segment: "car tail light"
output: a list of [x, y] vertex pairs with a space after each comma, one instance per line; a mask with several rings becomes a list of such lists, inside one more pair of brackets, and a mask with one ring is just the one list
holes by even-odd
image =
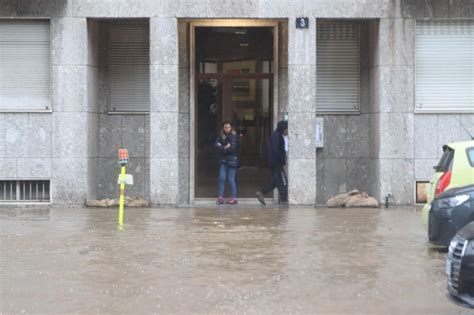
[[450, 183], [452, 171], [448, 171], [444, 173], [443, 174], [439, 179], [436, 188], [435, 192], [435, 196], [439, 195], [441, 193], [447, 188]]

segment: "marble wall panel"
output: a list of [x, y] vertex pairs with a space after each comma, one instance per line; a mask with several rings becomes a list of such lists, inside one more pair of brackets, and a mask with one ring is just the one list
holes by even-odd
[[439, 148], [437, 142], [438, 118], [436, 114], [422, 114], [418, 114], [414, 116], [415, 130], [414, 140], [415, 148], [415, 158], [432, 158], [437, 157], [438, 152]]
[[390, 15], [392, 10], [392, 0], [371, 1], [349, 0], [304, 0], [304, 7], [306, 15], [324, 18], [375, 18], [386, 17]]
[[177, 65], [179, 60], [178, 30], [178, 22], [176, 18], [151, 18], [150, 23], [150, 63], [153, 65]]
[[52, 118], [52, 156], [58, 158], [84, 158], [88, 157], [87, 146], [87, 138], [88, 114], [86, 113], [70, 112], [54, 112]]
[[0, 158], [4, 158], [6, 155], [6, 128], [5, 115], [7, 114], [0, 113]]
[[347, 185], [346, 159], [330, 159], [326, 158], [324, 162], [324, 198], [326, 201], [330, 198], [340, 193], [346, 193], [348, 188]]
[[28, 157], [28, 114], [18, 113], [20, 114], [5, 114], [5, 157]]
[[325, 180], [324, 175], [324, 163], [325, 159], [324, 159], [322, 150], [317, 148], [316, 153], [316, 204], [319, 205], [325, 205], [327, 200], [325, 200], [324, 195]]
[[370, 126], [370, 122], [369, 115], [356, 115], [352, 116], [347, 116], [347, 157], [354, 158], [368, 158], [370, 154], [369, 142]]
[[0, 178], [3, 179], [13, 179], [17, 178], [17, 163], [18, 159], [16, 158], [0, 158]]
[[190, 141], [191, 137], [190, 124], [190, 118], [189, 114], [179, 114], [178, 121], [178, 155], [181, 160], [185, 158], [190, 159]]
[[438, 164], [439, 159], [430, 159], [418, 158], [420, 159], [415, 159], [415, 180], [424, 181], [429, 181], [434, 173], [435, 172], [433, 168], [434, 166]]
[[52, 102], [53, 110], [57, 112], [83, 112], [88, 110], [88, 90], [87, 92], [88, 84], [88, 67], [83, 65], [53, 65], [52, 97]]
[[438, 114], [438, 128], [437, 143], [437, 147], [438, 159], [442, 154], [442, 146], [448, 143], [461, 140], [461, 136], [460, 115], [458, 114]]
[[315, 122], [314, 115], [309, 115], [305, 113], [296, 113], [290, 112], [289, 115], [288, 125], [289, 145], [289, 159], [310, 159], [315, 157]]
[[290, 65], [288, 69], [288, 112], [316, 112], [316, 67], [313, 65]]
[[72, 3], [72, 12], [74, 16], [79, 17], [119, 17], [119, 6], [121, 3], [121, 1], [113, 0], [74, 0]]
[[273, 18], [280, 17], [284, 18], [289, 17], [295, 17], [304, 16], [304, 9], [303, 0], [282, 0], [278, 1], [266, 0], [260, 0], [259, 10], [260, 14], [259, 14], [261, 18]]
[[414, 19], [398, 19], [384, 18], [379, 20], [380, 21], [372, 39], [376, 41], [374, 43], [376, 48], [372, 50], [374, 54], [371, 63], [374, 66], [385, 66], [390, 65], [395, 66], [414, 66], [415, 62], [415, 33], [416, 27]]
[[98, 165], [97, 173], [93, 175], [96, 176], [97, 188], [97, 198], [99, 199], [112, 198], [116, 199], [119, 195], [119, 186], [117, 183], [118, 176], [120, 173], [120, 166], [118, 165], [117, 158], [100, 158], [96, 160]]
[[307, 205], [315, 205], [316, 201], [316, 174], [315, 159], [292, 159], [289, 161], [288, 178], [288, 196], [290, 204]]
[[52, 155], [52, 118], [51, 114], [36, 114], [30, 113], [28, 121], [28, 157], [50, 158]]
[[157, 158], [164, 159], [178, 159], [178, 117], [177, 113], [152, 113], [150, 115], [150, 156], [155, 159]]
[[226, 17], [231, 18], [240, 17], [245, 18], [258, 17], [259, 13], [259, 0], [206, 0], [206, 9], [208, 17]]
[[179, 100], [178, 109], [180, 113], [189, 113], [190, 111], [190, 78], [189, 69], [187, 68], [181, 68], [180, 66], [179, 71], [179, 94], [178, 96]]
[[185, 159], [180, 158], [179, 161], [179, 190], [178, 188], [179, 193], [178, 200], [179, 204], [183, 205], [184, 204], [189, 204], [190, 188], [190, 160], [187, 158], [183, 158]]
[[394, 113], [380, 113], [380, 126], [381, 130], [380, 137], [380, 147], [379, 158], [414, 158], [414, 114]]
[[157, 205], [178, 205], [179, 181], [178, 159], [150, 159], [150, 176], [150, 195], [152, 204]]
[[474, 137], [474, 114], [462, 114], [460, 115], [461, 133], [461, 139], [464, 140], [469, 140], [473, 139], [470, 137]]
[[380, 159], [380, 198], [383, 199], [389, 192], [393, 196], [390, 200], [391, 203], [402, 205], [410, 205], [414, 203], [414, 161], [411, 159]]
[[335, 116], [326, 115], [324, 118], [324, 146], [323, 150], [325, 158], [345, 158], [347, 155], [347, 120], [346, 116], [334, 115]]
[[371, 69], [371, 79], [375, 81], [372, 87], [378, 90], [371, 92], [371, 100], [377, 107], [377, 112], [389, 112], [393, 113], [397, 112], [410, 113], [414, 112], [414, 97], [415, 93], [414, 86], [414, 77], [415, 75], [413, 66], [379, 66]]
[[357, 189], [361, 192], [368, 192], [370, 189], [370, 174], [369, 159], [347, 159], [346, 168], [347, 166], [347, 176], [346, 174], [347, 182], [347, 190], [349, 191], [353, 189]]
[[450, 0], [449, 3], [449, 17], [454, 18], [468, 18], [472, 19], [474, 16], [474, 1], [470, 0]]
[[99, 157], [116, 157], [118, 153], [117, 153], [122, 144], [122, 115], [114, 115], [100, 114], [99, 117], [99, 134], [98, 138], [99, 144]]
[[316, 23], [315, 19], [309, 18], [309, 27], [306, 29], [297, 29], [294, 24], [289, 26], [288, 31], [288, 65], [316, 65]]
[[207, 8], [206, 0], [180, 0], [178, 1], [174, 0], [163, 0], [162, 4], [163, 4], [163, 11], [159, 13], [164, 16], [171, 17], [203, 18], [207, 17], [206, 6]]
[[449, 16], [449, 3], [452, 1], [438, 0], [419, 1], [415, 0], [401, 0], [402, 14], [403, 17], [420, 19], [425, 18], [445, 18]]
[[151, 0], [117, 0], [118, 4], [118, 15], [120, 18], [135, 17], [140, 17], [163, 16], [163, 1]]
[[150, 112], [178, 112], [179, 78], [179, 69], [177, 65], [154, 65], [150, 67], [151, 72], [150, 91], [150, 97], [151, 101], [150, 108]]
[[52, 65], [85, 65], [87, 62], [87, 23], [86, 18], [52, 18], [52, 25], [51, 41], [52, 51]]
[[17, 174], [18, 178], [29, 179], [38, 179], [51, 178], [51, 172], [52, 174], [51, 165], [51, 159], [47, 158], [48, 159], [40, 158], [21, 158], [17, 160]]
[[146, 143], [147, 131], [145, 123], [146, 117], [145, 115], [122, 115], [122, 146], [128, 149], [129, 157], [144, 158], [146, 154], [145, 149]]
[[87, 168], [88, 158], [79, 158], [53, 158], [52, 161], [51, 198], [52, 202], [55, 204], [83, 205], [87, 197], [87, 186], [88, 182], [87, 177]]
[[71, 4], [66, 0], [2, 0], [0, 3], [0, 17], [59, 17], [70, 16], [72, 12]]

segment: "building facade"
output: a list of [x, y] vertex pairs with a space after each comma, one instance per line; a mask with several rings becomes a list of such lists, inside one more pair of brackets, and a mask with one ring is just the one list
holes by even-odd
[[428, 181], [446, 142], [471, 139], [468, 133], [474, 134], [474, 0], [425, 1], [409, 0], [291, 0], [160, 0], [52, 0], [0, 0], [0, 98], [0, 179], [4, 202], [49, 200], [53, 204], [84, 204], [85, 200], [117, 197], [118, 193], [117, 178], [119, 171], [116, 151], [123, 146], [131, 153], [128, 173], [134, 175], [134, 186], [127, 186], [127, 195], [144, 197], [154, 205], [184, 205], [210, 201], [217, 183], [208, 140], [217, 134], [220, 120], [232, 119], [243, 144], [242, 167], [239, 171], [239, 196], [250, 199], [266, 175], [264, 140], [279, 119], [289, 119], [288, 154], [289, 203], [295, 205], [323, 204], [330, 196], [356, 187], [382, 200], [390, 193], [394, 204], [414, 204], [417, 181]]

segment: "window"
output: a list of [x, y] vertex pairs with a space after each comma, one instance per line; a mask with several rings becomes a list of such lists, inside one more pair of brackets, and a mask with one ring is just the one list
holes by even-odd
[[474, 21], [418, 21], [416, 28], [416, 96], [415, 107], [416, 111], [441, 112], [474, 112]]
[[150, 104], [149, 73], [149, 28], [148, 24], [140, 23], [116, 23], [110, 24], [109, 33], [108, 67], [109, 75], [110, 105], [110, 112], [149, 112]]
[[50, 96], [50, 24], [49, 20], [0, 20], [0, 111], [26, 111], [49, 110], [51, 105]]
[[466, 151], [469, 163], [473, 168], [474, 166], [474, 147], [469, 147], [471, 148], [467, 148]]
[[446, 172], [452, 169], [452, 167], [454, 156], [454, 150], [444, 145], [443, 150], [443, 154], [440, 159], [437, 166], [435, 167], [435, 171], [438, 172]]
[[317, 112], [358, 112], [360, 107], [359, 95], [360, 91], [360, 75], [359, 28], [359, 24], [354, 22], [328, 22], [324, 21], [317, 24]]

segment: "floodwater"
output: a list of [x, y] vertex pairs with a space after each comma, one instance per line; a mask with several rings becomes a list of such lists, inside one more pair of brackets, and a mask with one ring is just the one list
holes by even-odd
[[473, 311], [451, 303], [447, 296], [444, 268], [446, 252], [429, 248], [421, 221], [421, 213], [410, 208], [369, 209], [256, 208], [227, 206], [220, 208], [194, 208], [126, 209], [123, 229], [117, 228], [117, 209], [54, 208], [50, 209], [0, 209], [1, 281], [1, 312], [5, 314], [16, 313], [136, 314], [159, 313], [220, 313], [405, 314], [468, 314]]

